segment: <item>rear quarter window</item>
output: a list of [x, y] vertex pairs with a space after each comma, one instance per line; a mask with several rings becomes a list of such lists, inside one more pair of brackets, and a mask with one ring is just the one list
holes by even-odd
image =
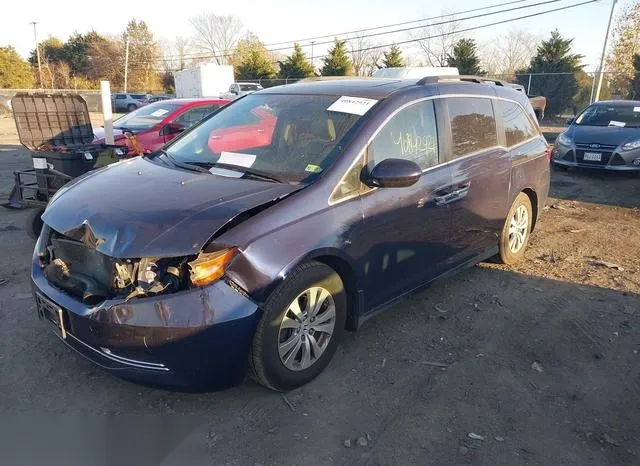
[[523, 110], [521, 106], [513, 102], [499, 100], [496, 103], [499, 109], [498, 114], [501, 117], [505, 133], [505, 138], [507, 147], [511, 147], [534, 137], [538, 135], [538, 131], [531, 120]]
[[452, 152], [454, 159], [498, 145], [497, 132], [492, 100], [483, 98], [449, 97], [446, 101], [450, 122], [453, 146]]

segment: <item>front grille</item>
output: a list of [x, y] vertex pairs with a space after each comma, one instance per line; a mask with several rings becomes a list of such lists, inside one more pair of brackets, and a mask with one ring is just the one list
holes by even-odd
[[43, 274], [51, 284], [89, 304], [96, 304], [113, 294], [113, 288], [115, 269], [114, 260], [92, 248], [86, 246], [83, 242], [52, 232], [47, 241], [47, 256], [44, 265]]
[[[582, 164], [599, 165], [606, 165], [613, 154], [610, 152], [604, 152], [600, 150], [591, 150], [587, 151], [581, 150], [576, 150], [576, 158], [577, 162]], [[584, 160], [584, 152], [596, 152], [601, 153], [601, 161]]]
[[605, 151], [612, 151], [616, 149], [617, 145], [613, 145], [596, 143], [576, 143], [576, 148], [588, 151], [598, 152]]

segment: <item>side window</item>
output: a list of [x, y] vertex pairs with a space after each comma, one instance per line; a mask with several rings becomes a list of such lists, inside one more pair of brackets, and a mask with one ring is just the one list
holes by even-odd
[[498, 105], [501, 110], [501, 114], [505, 133], [507, 147], [513, 146], [538, 135], [538, 131], [519, 105], [515, 103], [506, 101], [497, 101]]
[[174, 121], [182, 124], [187, 128], [192, 126], [208, 115], [213, 111], [214, 107], [215, 106], [210, 105], [206, 106], [201, 106], [192, 108], [186, 111], [177, 117]]
[[437, 131], [433, 101], [429, 100], [416, 103], [402, 110], [389, 120], [373, 140], [370, 145], [368, 155], [375, 165], [383, 160], [391, 158], [399, 158], [414, 161], [423, 169], [431, 167], [439, 163]]
[[126, 96], [123, 94], [116, 94], [115, 99], [118, 100], [122, 100], [126, 99]]
[[464, 156], [498, 144], [495, 118], [491, 99], [479, 98], [451, 97], [446, 99], [451, 128], [453, 145], [453, 158]]

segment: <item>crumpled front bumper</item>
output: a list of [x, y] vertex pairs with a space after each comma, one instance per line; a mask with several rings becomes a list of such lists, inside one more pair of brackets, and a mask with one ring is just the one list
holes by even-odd
[[89, 307], [50, 284], [42, 274], [39, 257], [34, 253], [32, 264], [32, 284], [38, 307], [38, 315], [47, 321], [58, 336], [71, 348], [113, 374], [136, 382], [171, 388], [195, 390], [210, 390], [226, 388], [240, 383], [245, 377], [250, 346], [261, 313], [258, 306], [223, 281], [218, 281], [208, 286], [176, 293], [132, 300], [125, 304], [122, 300], [106, 301], [95, 307]]

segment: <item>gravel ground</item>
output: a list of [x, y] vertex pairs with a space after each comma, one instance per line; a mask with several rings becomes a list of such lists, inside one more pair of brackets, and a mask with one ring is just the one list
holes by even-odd
[[[249, 464], [342, 464], [346, 465], [427, 464], [639, 464], [640, 449], [640, 177], [572, 172], [553, 172], [551, 197], [535, 232], [525, 262], [514, 268], [485, 263], [437, 284], [366, 323], [356, 334], [348, 333], [329, 368], [313, 383], [282, 396], [248, 382], [223, 392], [193, 394], [162, 391], [126, 382], [108, 375], [63, 346], [42, 322], [37, 320], [29, 286], [28, 267], [33, 244], [23, 229], [27, 211], [0, 209], [0, 423], [0, 448], [8, 464], [36, 464], [35, 457], [48, 459], [50, 464]], [[19, 146], [10, 120], [0, 118], [0, 199], [5, 199], [11, 187], [13, 169], [29, 167], [29, 154]]]

